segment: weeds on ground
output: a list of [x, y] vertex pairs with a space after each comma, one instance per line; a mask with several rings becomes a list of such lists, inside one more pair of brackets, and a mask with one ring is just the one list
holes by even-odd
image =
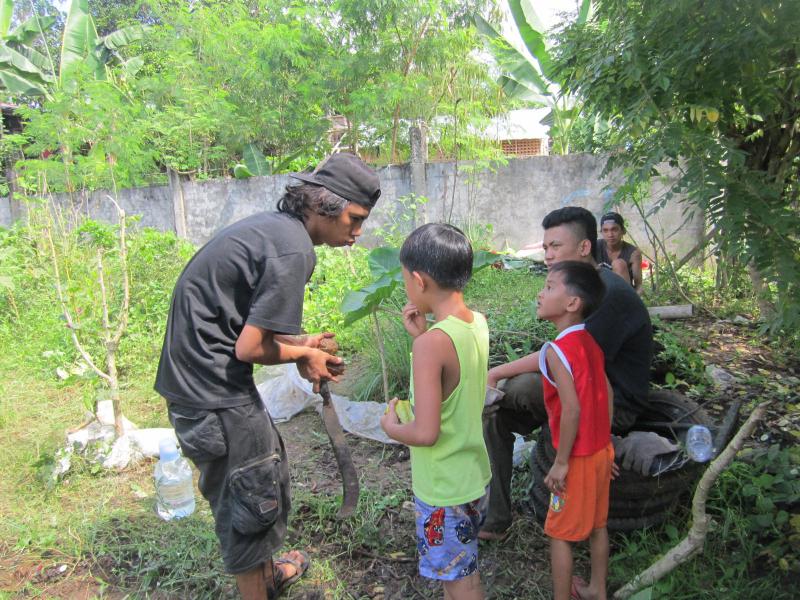
[[653, 288], [653, 279], [644, 281], [645, 299], [649, 305], [685, 304], [688, 298], [699, 310], [705, 309], [721, 317], [731, 317], [737, 315], [758, 315], [758, 304], [750, 281], [743, 267], [731, 272], [725, 282], [718, 282], [716, 270], [711, 267], [691, 268], [687, 266], [677, 272], [677, 282], [670, 272], [663, 270], [657, 274], [658, 289]]
[[97, 575], [104, 580], [139, 597], [218, 599], [238, 597], [234, 578], [225, 573], [211, 517], [207, 509], [180, 520], [163, 522], [153, 513], [134, 516], [119, 515], [104, 519], [97, 523], [90, 537], [86, 559], [90, 560]]
[[668, 322], [656, 319], [653, 324], [654, 328], [655, 355], [653, 359], [652, 369], [655, 374], [654, 381], [668, 388], [675, 389], [685, 392], [691, 388], [698, 394], [704, 391], [708, 382], [705, 370], [705, 362], [696, 349], [703, 343], [684, 328]]
[[[655, 583], [652, 589], [652, 598], [667, 598], [678, 600], [714, 599], [723, 597], [741, 600], [788, 600], [796, 595], [790, 583], [798, 575], [787, 562], [784, 568], [776, 568], [778, 564], [763, 537], [754, 534], [753, 521], [760, 514], [748, 490], [756, 471], [742, 461], [736, 461], [729, 470], [723, 473], [709, 496], [707, 511], [713, 520], [703, 552]], [[657, 527], [625, 534], [612, 534], [612, 548], [610, 568], [611, 589], [618, 588], [647, 567], [658, 557], [665, 553], [686, 535], [691, 519], [688, 499], [684, 504], [675, 509], [665, 523]]]
[[490, 366], [511, 361], [538, 350], [544, 342], [554, 337], [555, 331], [551, 323], [536, 319], [536, 298], [544, 283], [544, 277], [525, 269], [504, 270], [491, 268], [482, 270], [472, 280], [465, 291], [465, 298], [468, 305], [486, 315], [490, 332]]

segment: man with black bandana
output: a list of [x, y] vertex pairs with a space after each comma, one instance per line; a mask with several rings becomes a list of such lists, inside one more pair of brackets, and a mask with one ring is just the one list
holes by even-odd
[[[607, 291], [598, 309], [586, 320], [585, 327], [604, 352], [606, 373], [614, 390], [612, 432], [618, 435], [627, 432], [647, 405], [653, 337], [648, 311], [630, 284], [608, 269], [598, 270]], [[492, 368], [488, 375], [488, 385], [496, 388], [498, 380], [507, 379], [504, 398], [484, 411], [484, 436], [492, 468], [487, 519], [478, 537], [488, 540], [503, 539], [512, 520], [510, 495], [514, 434], [527, 435], [547, 422], [541, 378], [538, 372], [538, 351], [518, 360]], [[548, 267], [564, 260], [577, 260], [597, 266], [594, 259], [597, 237], [597, 220], [588, 210], [578, 207], [567, 207], [550, 212], [543, 220], [545, 261]]]
[[284, 541], [290, 504], [288, 463], [282, 439], [261, 403], [253, 378], [253, 364], [295, 363], [301, 375], [313, 383], [315, 391], [322, 380], [336, 380], [334, 373], [342, 360], [319, 349], [321, 341], [332, 334], [300, 336], [304, 288], [315, 267], [314, 245], [344, 246], [354, 244], [381, 192], [377, 175], [354, 155], [336, 153], [311, 173], [292, 175], [303, 183], [287, 187], [274, 212], [260, 213], [237, 222], [220, 231], [191, 258], [175, 285], [155, 387], [167, 401], [168, 413], [185, 456], [192, 460], [200, 472], [199, 489], [211, 505], [226, 570], [234, 575], [244, 600], [271, 599], [304, 574], [310, 560], [304, 552], [294, 550], [273, 561], [272, 556]]

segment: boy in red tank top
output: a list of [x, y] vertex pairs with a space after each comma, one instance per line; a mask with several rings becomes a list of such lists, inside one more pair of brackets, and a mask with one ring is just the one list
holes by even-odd
[[[545, 285], [537, 300], [537, 317], [553, 322], [559, 333], [555, 340], [544, 345], [539, 355], [539, 368], [542, 374], [545, 404], [556, 454], [555, 462], [543, 481], [552, 494], [544, 531], [551, 539], [551, 566], [555, 600], [568, 600], [572, 598], [605, 600], [609, 550], [608, 534], [606, 529], [610, 481], [612, 476], [613, 450], [610, 440], [610, 429], [613, 393], [605, 373], [603, 351], [584, 328], [583, 321], [602, 302], [604, 287], [595, 267], [584, 262], [564, 261], [550, 267]], [[591, 579], [588, 584], [578, 577], [572, 577], [572, 542], [590, 540]]]

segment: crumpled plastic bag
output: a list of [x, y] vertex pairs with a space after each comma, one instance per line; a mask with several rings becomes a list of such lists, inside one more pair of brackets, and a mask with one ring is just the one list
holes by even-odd
[[654, 432], [632, 431], [623, 438], [612, 436], [617, 461], [621, 461], [622, 468], [637, 472], [643, 475], [651, 475], [650, 471], [654, 461], [660, 455], [675, 452], [679, 447], [675, 444]]
[[169, 428], [138, 429], [136, 425], [122, 416], [123, 434], [117, 438], [114, 425], [113, 408], [111, 400], [98, 401], [95, 419], [80, 429], [68, 434], [66, 445], [56, 452], [56, 462], [50, 476], [55, 480], [67, 473], [71, 467], [71, 456], [76, 453], [84, 455], [89, 460], [100, 464], [105, 468], [123, 469], [129, 465], [137, 463], [145, 457], [159, 457], [159, 441], [169, 436], [177, 443], [174, 430]]
[[[283, 422], [306, 409], [313, 406], [321, 414], [322, 404], [321, 396], [313, 392], [312, 384], [301, 377], [294, 363], [271, 369], [269, 373], [272, 377], [256, 385], [265, 408], [275, 422]], [[397, 443], [386, 435], [380, 426], [380, 419], [387, 407], [386, 403], [368, 402], [356, 402], [332, 393], [331, 399], [343, 429], [349, 433], [384, 443]]]

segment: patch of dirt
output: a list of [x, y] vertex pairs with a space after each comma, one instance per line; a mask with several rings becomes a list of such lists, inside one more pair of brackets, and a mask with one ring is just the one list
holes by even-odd
[[39, 562], [28, 555], [13, 554], [6, 546], [0, 554], [0, 593], [8, 593], [10, 599], [39, 598], [73, 600], [90, 600], [101, 597], [108, 600], [122, 600], [127, 594], [109, 588], [100, 584], [90, 571], [87, 563], [72, 563], [55, 560], [51, 557], [43, 557]]
[[707, 366], [712, 365], [723, 369], [735, 377], [735, 381], [723, 390], [712, 386], [704, 400], [705, 408], [711, 413], [720, 417], [735, 398], [743, 398], [747, 401], [764, 400], [774, 400], [766, 416], [748, 445], [794, 444], [800, 441], [800, 412], [791, 408], [800, 401], [800, 357], [779, 346], [780, 340], [771, 340], [757, 332], [756, 324], [738, 323], [728, 320], [720, 320], [696, 318], [684, 323], [688, 329], [693, 330], [699, 341], [697, 349]]
[[[320, 415], [313, 410], [306, 410], [288, 421], [277, 425], [286, 446], [292, 477], [292, 487], [306, 488], [313, 493], [341, 493], [341, 482], [335, 458]], [[345, 437], [357, 470], [361, 477], [361, 485], [379, 492], [396, 489], [398, 481], [405, 483], [410, 489], [410, 465], [408, 448], [398, 444], [384, 444], [346, 433]]]

